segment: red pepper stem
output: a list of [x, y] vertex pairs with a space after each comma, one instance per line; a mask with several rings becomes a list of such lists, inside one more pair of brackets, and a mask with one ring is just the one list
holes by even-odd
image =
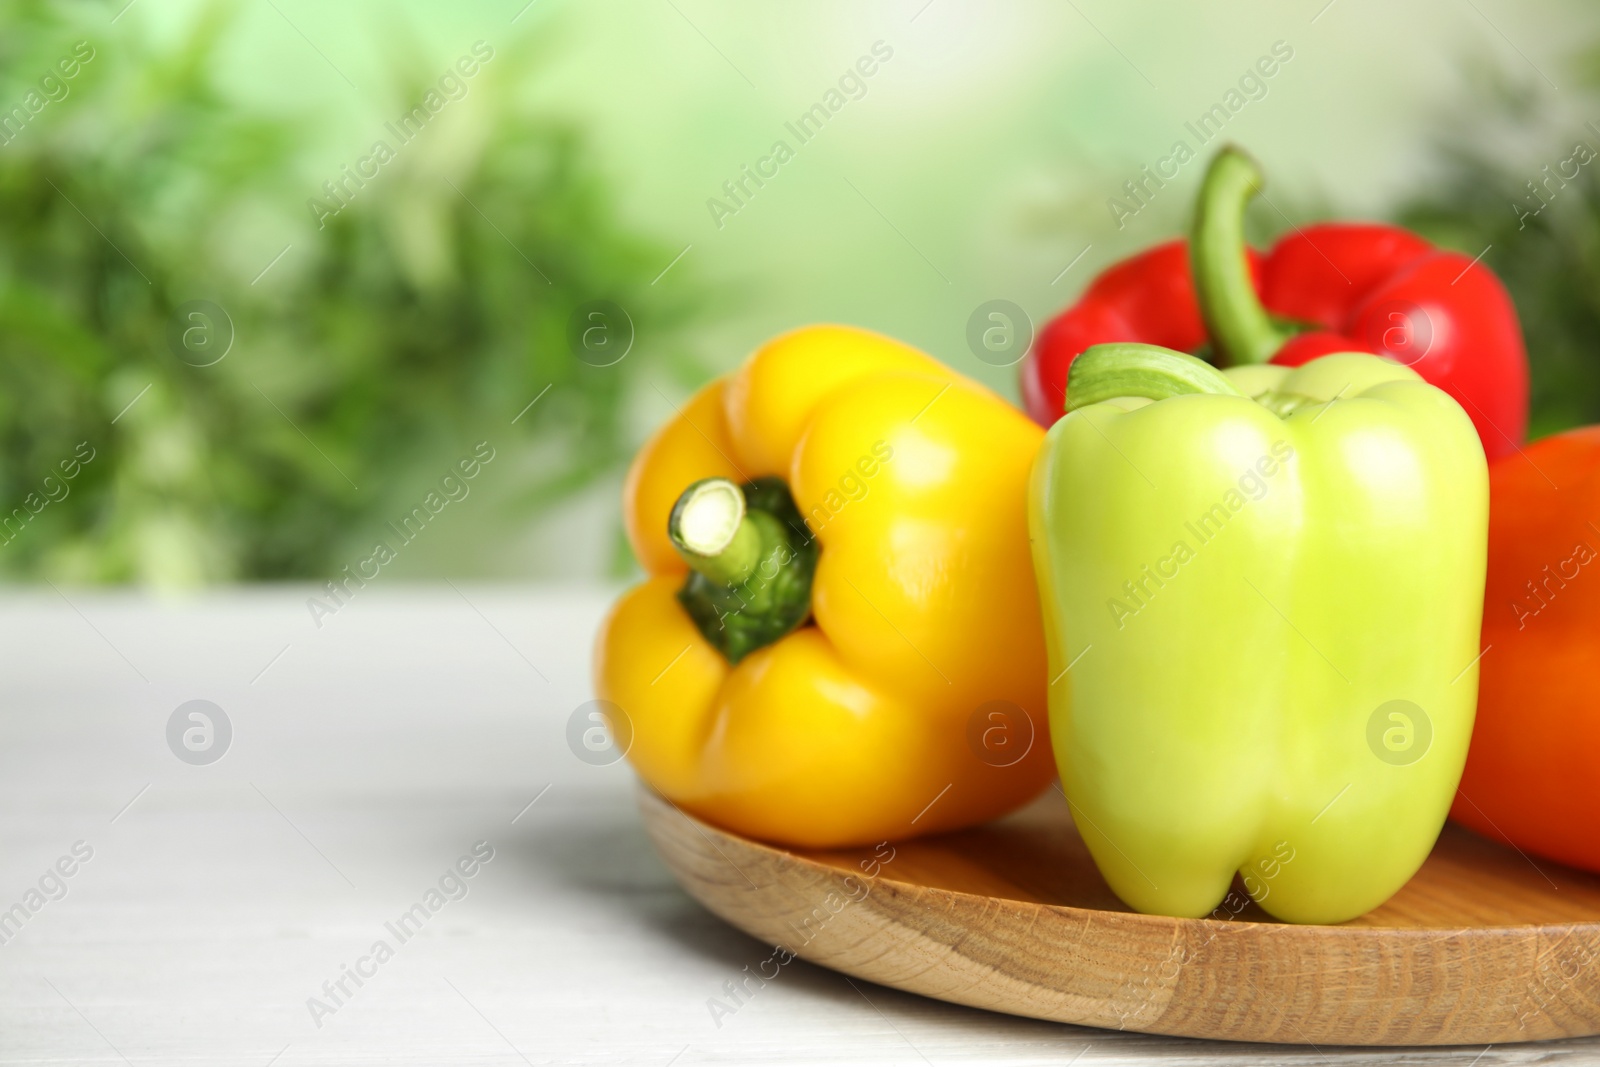
[[1092, 346], [1075, 359], [1070, 368], [1067, 388], [1066, 411], [1070, 413], [1082, 407], [1119, 397], [1139, 397], [1154, 400], [1199, 393], [1244, 396], [1217, 368], [1193, 356], [1157, 346], [1137, 343], [1111, 343]]
[[1238, 146], [1228, 145], [1211, 161], [1200, 190], [1190, 243], [1191, 266], [1201, 313], [1220, 365], [1267, 363], [1290, 335], [1273, 323], [1254, 288], [1243, 233], [1243, 215], [1248, 202], [1263, 186], [1263, 177], [1257, 163]]

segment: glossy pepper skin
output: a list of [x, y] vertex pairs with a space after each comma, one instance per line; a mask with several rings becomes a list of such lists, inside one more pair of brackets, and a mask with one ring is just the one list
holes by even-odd
[[1484, 616], [1480, 698], [1473, 742], [1452, 816], [1474, 830], [1550, 859], [1600, 872], [1600, 615], [1600, 434], [1600, 427], [1589, 427], [1546, 438], [1490, 466], [1489, 566]]
[[[872, 843], [976, 824], [1018, 807], [1044, 788], [1055, 773], [1046, 735], [1045, 650], [1027, 543], [1026, 485], [1043, 431], [1001, 399], [912, 348], [862, 329], [817, 325], [771, 340], [730, 376], [704, 388], [639, 452], [626, 481], [624, 504], [629, 540], [648, 577], [619, 600], [598, 637], [597, 694], [622, 708], [632, 723], [631, 762], [645, 781], [681, 807], [737, 832], [790, 846], [831, 847]], [[689, 570], [668, 534], [669, 519], [685, 488], [717, 476], [741, 483], [781, 478], [818, 545], [808, 624], [731, 662], [694, 624], [680, 599]], [[972, 745], [974, 715], [1001, 732]]]
[[1076, 824], [1112, 890], [1136, 910], [1180, 916], [1205, 916], [1223, 899], [1236, 872], [1263, 909], [1285, 921], [1334, 924], [1381, 904], [1411, 877], [1434, 845], [1459, 779], [1473, 720], [1485, 553], [1487, 492], [1484, 456], [1469, 419], [1453, 401], [1406, 368], [1365, 354], [1333, 354], [1296, 369], [1258, 365], [1221, 372], [1192, 357], [1139, 344], [1091, 348], [1073, 369], [1069, 414], [1053, 426], [1033, 470], [1030, 514], [1051, 659], [1051, 737]]
[[1210, 165], [1192, 239], [1169, 242], [1113, 266], [1094, 279], [1078, 301], [1047, 324], [1021, 367], [1026, 409], [1045, 427], [1061, 417], [1067, 377], [1072, 359], [1092, 345], [1111, 342], [1142, 342], [1207, 356], [1222, 366], [1262, 362], [1294, 367], [1320, 355], [1344, 351], [1371, 352], [1407, 365], [1457, 400], [1471, 417], [1490, 460], [1513, 452], [1526, 438], [1529, 385], [1525, 348], [1516, 312], [1502, 284], [1489, 268], [1465, 255], [1436, 248], [1417, 235], [1397, 227], [1363, 223], [1323, 223], [1295, 230], [1262, 255], [1245, 246], [1242, 235], [1242, 209], [1261, 184], [1259, 171], [1240, 150], [1226, 147]]

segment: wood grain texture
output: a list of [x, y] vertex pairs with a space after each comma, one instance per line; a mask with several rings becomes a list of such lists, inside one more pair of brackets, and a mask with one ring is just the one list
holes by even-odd
[[714, 913], [757, 938], [849, 975], [947, 1001], [1035, 1018], [1149, 1033], [1257, 1042], [1360, 1045], [1434, 1045], [1529, 1041], [1600, 1034], [1600, 879], [1504, 848], [1451, 825], [1418, 875], [1392, 900], [1362, 918], [1335, 927], [1278, 924], [1236, 890], [1236, 918], [1193, 920], [1141, 915], [1122, 906], [1100, 877], [1057, 791], [1005, 820], [976, 829], [869, 850], [790, 852], [739, 837], [692, 818], [650, 790], [641, 789], [640, 807], [655, 847], [686, 890]]

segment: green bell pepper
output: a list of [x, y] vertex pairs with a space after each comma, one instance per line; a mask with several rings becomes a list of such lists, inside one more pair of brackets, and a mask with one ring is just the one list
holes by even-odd
[[1201, 917], [1223, 900], [1237, 872], [1262, 908], [1283, 921], [1333, 923], [1355, 918], [1391, 897], [1423, 863], [1442, 827], [1464, 764], [1476, 704], [1478, 641], [1485, 576], [1488, 501], [1485, 456], [1470, 419], [1454, 401], [1406, 367], [1366, 354], [1332, 354], [1294, 369], [1263, 364], [1220, 371], [1190, 356], [1145, 344], [1090, 347], [1070, 368], [1066, 417], [1055, 423], [1034, 465], [1029, 517], [1051, 659], [1050, 724], [1060, 775], [1076, 824], [1111, 889], [1137, 911]]

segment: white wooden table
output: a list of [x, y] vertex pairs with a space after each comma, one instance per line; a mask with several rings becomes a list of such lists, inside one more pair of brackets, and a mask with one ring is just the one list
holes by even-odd
[[[677, 888], [642, 834], [627, 765], [589, 766], [567, 747], [567, 719], [589, 696], [589, 644], [607, 597], [600, 591], [372, 587], [315, 628], [301, 588], [233, 592], [178, 602], [70, 590], [10, 591], [0, 606], [0, 657], [6, 679], [0, 738], [0, 1062], [217, 1065], [627, 1063], [1085, 1064], [1391, 1063], [1470, 1064], [1600, 1062], [1600, 1042], [1401, 1052], [1220, 1045], [1090, 1030], [986, 1014], [873, 987], [797, 962], [719, 1027], [706, 1006], [735, 974], [771, 951], [709, 915]], [[233, 727], [225, 756], [206, 765], [182, 761], [167, 742], [168, 719], [189, 700], [213, 701]], [[427, 892], [481, 840], [494, 856], [445, 886], [431, 912]], [[404, 940], [388, 928], [418, 903]], [[380, 939], [394, 951], [380, 961], [370, 953]], [[345, 966], [368, 973], [357, 986]]]

